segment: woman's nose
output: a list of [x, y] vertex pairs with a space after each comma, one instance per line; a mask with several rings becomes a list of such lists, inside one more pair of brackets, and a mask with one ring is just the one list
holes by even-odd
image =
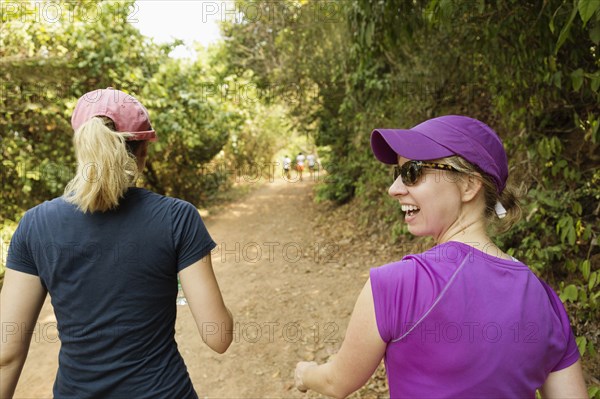
[[388, 190], [388, 194], [393, 197], [395, 198], [395, 197], [407, 194], [408, 191], [407, 188], [402, 181], [402, 178], [399, 176], [390, 187]]

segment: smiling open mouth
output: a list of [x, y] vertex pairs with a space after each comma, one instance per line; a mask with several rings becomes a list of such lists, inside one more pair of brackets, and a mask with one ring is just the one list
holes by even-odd
[[406, 216], [413, 216], [417, 214], [420, 210], [420, 208], [414, 205], [401, 205], [401, 210], [406, 213]]

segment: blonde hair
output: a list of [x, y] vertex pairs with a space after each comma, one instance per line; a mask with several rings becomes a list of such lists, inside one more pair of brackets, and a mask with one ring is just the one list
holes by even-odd
[[[501, 194], [498, 194], [496, 186], [492, 178], [478, 167], [459, 156], [453, 156], [442, 159], [448, 164], [454, 167], [458, 172], [466, 174], [479, 174], [483, 185], [485, 202], [485, 211], [484, 216], [489, 226], [493, 227], [494, 231], [500, 233], [506, 232], [516, 223], [520, 220], [522, 213], [520, 199], [523, 195], [523, 188], [507, 184]], [[495, 207], [498, 200], [503, 206], [507, 212], [506, 216], [501, 219], [496, 215]]]
[[126, 139], [130, 134], [115, 132], [113, 121], [105, 117], [93, 117], [75, 131], [73, 140], [77, 162], [77, 173], [65, 188], [64, 195], [65, 200], [76, 205], [83, 212], [102, 212], [116, 208], [127, 189], [135, 183], [139, 173], [136, 158], [128, 149], [126, 145]]

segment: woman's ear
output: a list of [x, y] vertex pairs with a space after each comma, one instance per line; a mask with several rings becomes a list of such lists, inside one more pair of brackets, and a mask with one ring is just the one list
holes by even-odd
[[462, 201], [466, 202], [470, 201], [476, 197], [481, 190], [483, 186], [482, 178], [480, 174], [476, 172], [468, 173], [462, 180], [461, 188], [462, 194]]

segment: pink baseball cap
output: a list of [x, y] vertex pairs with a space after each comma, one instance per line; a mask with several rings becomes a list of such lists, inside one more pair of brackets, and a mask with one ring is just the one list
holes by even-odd
[[425, 121], [409, 129], [375, 129], [371, 134], [371, 145], [373, 153], [378, 160], [387, 164], [397, 164], [398, 155], [409, 159], [424, 161], [458, 155], [477, 166], [484, 172], [491, 176], [499, 194], [504, 190], [508, 176], [508, 165], [507, 156], [501, 140], [494, 130], [484, 123], [476, 119], [459, 115], [446, 115]]
[[132, 96], [108, 86], [108, 89], [100, 89], [89, 92], [80, 97], [77, 103], [71, 119], [71, 123], [74, 130], [76, 130], [87, 121], [96, 116], [105, 116], [111, 119], [114, 123], [117, 132], [129, 133], [133, 135], [127, 138], [128, 141], [139, 141], [144, 140], [157, 141], [157, 136], [151, 125], [149, 115], [147, 109], [136, 99]]

